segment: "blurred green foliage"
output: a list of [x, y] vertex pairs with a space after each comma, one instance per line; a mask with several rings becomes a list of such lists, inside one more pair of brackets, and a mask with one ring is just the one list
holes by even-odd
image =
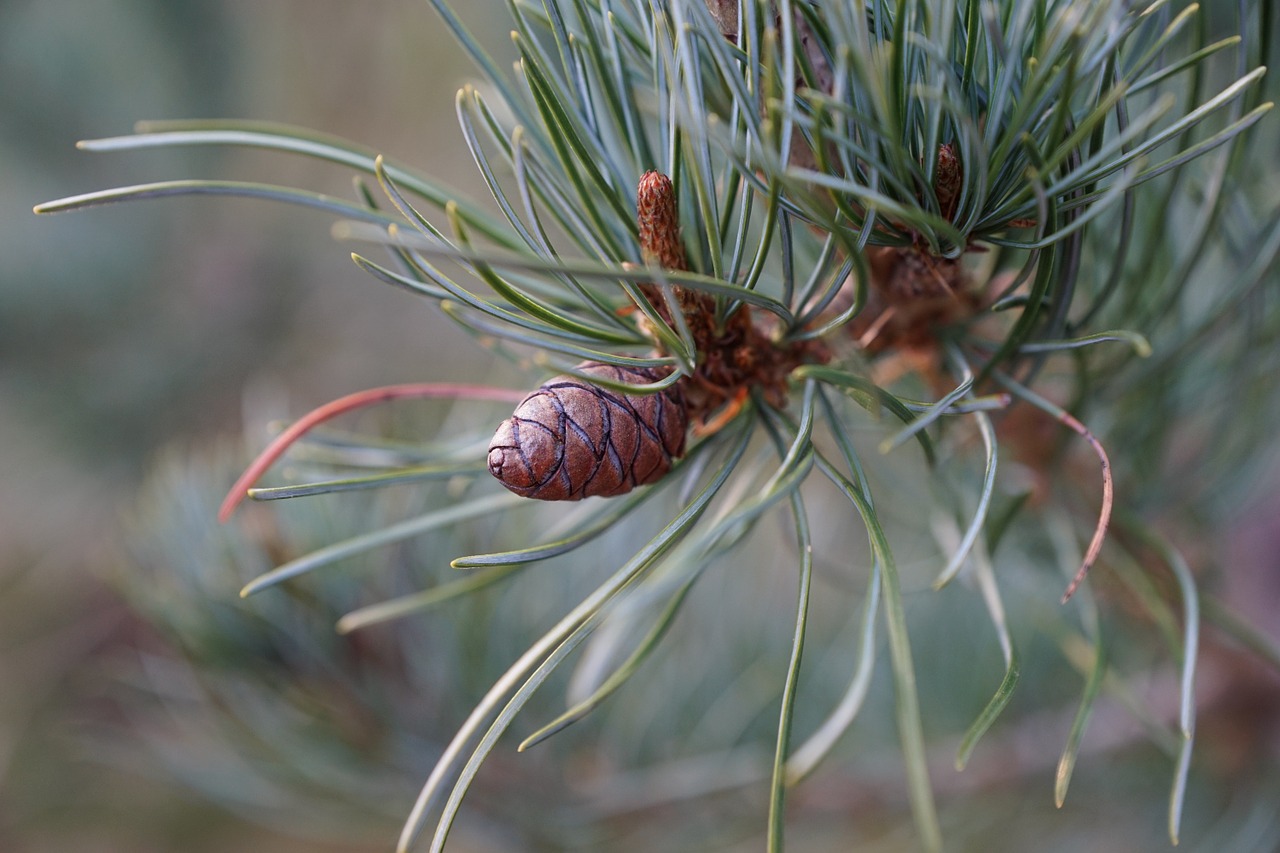
[[[36, 218], [30, 207], [44, 198], [96, 187], [190, 174], [259, 173], [277, 162], [248, 154], [189, 149], [150, 156], [96, 157], [74, 149], [79, 138], [126, 132], [137, 119], [236, 116], [286, 119], [380, 140], [401, 155], [445, 170], [462, 149], [448, 116], [462, 72], [458, 53], [413, 3], [293, 0], [268, 6], [223, 0], [3, 0], [0, 8], [0, 356], [0, 713], [0, 850], [204, 850], [293, 849], [283, 836], [264, 836], [165, 780], [153, 758], [106, 748], [83, 729], [118, 714], [101, 700], [138, 630], [134, 617], [96, 580], [115, 558], [107, 544], [153, 453], [176, 439], [239, 431], [243, 388], [264, 382], [318, 399], [363, 385], [418, 378], [424, 362], [451, 358], [450, 345], [463, 339], [425, 311], [405, 310], [405, 297], [367, 283], [340, 247], [328, 241], [325, 217], [290, 216], [247, 202], [143, 204], [107, 215]], [[346, 175], [304, 164], [284, 168], [335, 193], [351, 192]], [[350, 849], [346, 841], [302, 849]]]

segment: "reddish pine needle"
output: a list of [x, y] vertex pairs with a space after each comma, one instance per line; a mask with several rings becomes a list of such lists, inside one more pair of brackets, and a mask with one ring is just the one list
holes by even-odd
[[291, 445], [316, 426], [342, 414], [372, 405], [407, 398], [461, 398], [502, 402], [518, 403], [527, 396], [526, 392], [482, 386], [441, 383], [410, 383], [375, 388], [357, 392], [326, 403], [305, 415], [282, 432], [265, 448], [237, 480], [224, 499], [218, 513], [218, 520], [224, 524], [247, 495], [248, 490]]
[[1061, 604], [1066, 604], [1075, 593], [1099, 555], [1109, 527], [1113, 503], [1113, 478], [1109, 458], [1103, 446], [1086, 426], [1065, 410], [1003, 374], [997, 373], [994, 377], [1011, 390], [1014, 394], [1050, 415], [1086, 440], [1094, 450], [1100, 461], [1103, 485], [1103, 492], [1098, 521], [1093, 536], [1080, 566], [1061, 599]]
[[1068, 602], [1098, 557], [1105, 539], [1111, 517], [1113, 500], [1113, 479], [1108, 455], [1102, 445], [1090, 431], [1080, 421], [1064, 410], [1059, 409], [1055, 414], [1059, 421], [1074, 431], [1090, 443], [1100, 460], [1103, 482], [1103, 493], [1098, 522], [1094, 534], [1081, 565], [1061, 599], [1062, 605]]

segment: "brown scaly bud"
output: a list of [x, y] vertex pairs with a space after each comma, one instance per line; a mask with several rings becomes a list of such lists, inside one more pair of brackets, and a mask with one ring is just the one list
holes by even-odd
[[942, 214], [950, 221], [955, 212], [955, 207], [958, 202], [963, 176], [963, 168], [953, 146], [949, 142], [939, 146], [935, 177], [935, 190]]
[[[489, 446], [488, 469], [506, 488], [520, 496], [543, 500], [575, 500], [595, 496], [616, 496], [661, 479], [684, 452], [688, 417], [682, 392], [676, 386], [654, 394], [632, 395], [597, 386], [577, 376], [562, 375], [546, 382], [518, 405], [512, 417], [500, 425]], [[658, 368], [630, 368], [585, 361], [577, 370], [588, 376], [629, 384], [654, 383], [666, 374]]]
[[[640, 244], [645, 262], [673, 271], [688, 271], [687, 260], [680, 233], [676, 195], [670, 178], [659, 172], [650, 170], [639, 179], [637, 194], [637, 219]], [[715, 310], [715, 300], [712, 296], [675, 285], [672, 289], [681, 312], [699, 349], [703, 349], [715, 331], [712, 327]], [[668, 324], [673, 320], [659, 289], [652, 284], [640, 284], [640, 290]]]
[[724, 38], [731, 42], [736, 43], [739, 28], [738, 19], [738, 5], [737, 0], [706, 0], [707, 8]]
[[637, 191], [637, 217], [640, 244], [644, 255], [644, 260], [669, 270], [688, 270], [684, 247], [680, 239], [676, 197], [671, 179], [660, 172], [651, 170], [645, 173], [639, 180]]

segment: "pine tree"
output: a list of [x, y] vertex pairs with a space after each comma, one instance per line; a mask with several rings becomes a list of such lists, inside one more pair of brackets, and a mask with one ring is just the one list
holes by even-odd
[[[389, 261], [352, 254], [362, 271], [431, 301], [485, 344], [541, 371], [521, 390], [450, 384], [448, 375], [341, 398], [286, 429], [230, 492], [223, 518], [287, 448], [324, 447], [328, 474], [248, 493], [259, 499], [297, 498], [278, 522], [311, 547], [247, 583], [254, 596], [337, 561], [399, 544], [424, 563], [450, 548], [463, 575], [408, 573], [417, 589], [340, 617], [344, 634], [432, 609], [435, 663], [426, 674], [412, 663], [419, 627], [369, 642], [373, 661], [394, 729], [420, 689], [455, 690], [471, 662], [493, 682], [444, 749], [404, 828], [400, 850], [430, 831], [441, 850], [473, 781], [528, 704], [573, 661], [570, 708], [524, 738], [522, 752], [599, 709], [607, 763], [717, 752], [722, 786], [757, 786], [765, 795], [746, 816], [781, 850], [788, 794], [835, 761], [875, 691], [891, 691], [897, 758], [921, 847], [942, 850], [935, 731], [984, 691], [953, 749], [961, 769], [1003, 718], [1025, 675], [1069, 662], [1084, 680], [1065, 742], [1038, 746], [1059, 759], [1053, 795], [1063, 804], [1091, 712], [1104, 692], [1128, 702], [1169, 754], [1168, 836], [1178, 841], [1194, 739], [1196, 670], [1202, 625], [1280, 658], [1214, 601], [1214, 502], [1258, 468], [1280, 400], [1272, 377], [1280, 319], [1272, 296], [1280, 216], [1252, 178], [1259, 165], [1241, 140], [1268, 111], [1260, 83], [1270, 21], [1265, 7], [1234, 22], [1242, 35], [1219, 39], [1197, 6], [1103, 0], [709, 3], [554, 2], [510, 5], [519, 62], [505, 73], [443, 2], [432, 1], [487, 83], [458, 92], [457, 119], [499, 215], [355, 144], [290, 127], [196, 121], [145, 123], [132, 136], [81, 143], [95, 152], [176, 145], [251, 145], [325, 159], [360, 175], [352, 202], [280, 185], [188, 180], [109, 190], [41, 205], [42, 213], [175, 194], [233, 194], [319, 208], [337, 216], [336, 236], [384, 251]], [[336, 441], [315, 427], [355, 409], [414, 396], [464, 411], [462, 435], [415, 445]], [[176, 546], [200, 555], [190, 572], [261, 562], [272, 549], [237, 528], [189, 549], [191, 519], [162, 523], [157, 509], [138, 523], [139, 563], [157, 567]], [[414, 499], [371, 508], [342, 542], [321, 541], [333, 516], [316, 495], [418, 483]], [[1170, 727], [1126, 688], [1156, 656], [1176, 673], [1179, 715]], [[267, 645], [332, 646], [291, 600], [265, 606]], [[935, 658], [980, 631], [984, 667], [951, 674]], [[309, 614], [349, 608], [352, 581], [324, 576]], [[511, 637], [538, 624], [543, 634], [497, 669]], [[281, 689], [242, 660], [259, 696]], [[352, 474], [355, 456], [383, 460], [377, 474]], [[734, 714], [699, 731], [718, 701]], [[654, 719], [672, 732], [654, 743]]]

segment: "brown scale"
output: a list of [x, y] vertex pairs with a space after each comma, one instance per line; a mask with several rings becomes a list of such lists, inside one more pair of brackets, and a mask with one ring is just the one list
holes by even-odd
[[[878, 368], [877, 382], [887, 383], [909, 369], [933, 378], [939, 371], [937, 336], [939, 329], [959, 323], [979, 313], [985, 298], [967, 277], [960, 260], [935, 256], [923, 245], [915, 244], [903, 247], [877, 247], [866, 250], [870, 272], [867, 305], [849, 324], [849, 333], [869, 355], [892, 353], [895, 357]], [[939, 145], [934, 190], [942, 215], [949, 220], [955, 215], [963, 178], [963, 169], [952, 144]], [[851, 286], [839, 305], [835, 309], [847, 308], [853, 297]]]
[[849, 325], [850, 332], [869, 353], [925, 348], [935, 344], [937, 330], [972, 315], [980, 305], [978, 295], [969, 287], [959, 260], [934, 257], [918, 247], [885, 247], [868, 250], [871, 273], [867, 304]]

